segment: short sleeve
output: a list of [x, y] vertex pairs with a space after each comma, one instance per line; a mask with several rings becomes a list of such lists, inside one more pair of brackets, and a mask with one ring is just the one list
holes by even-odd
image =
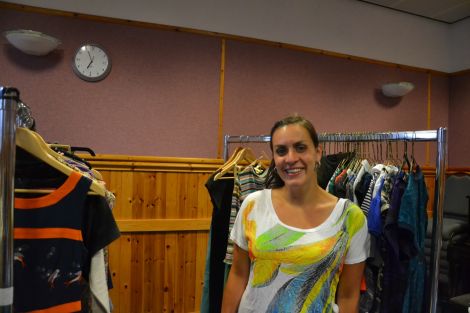
[[[368, 258], [370, 249], [370, 236], [368, 230], [367, 219], [357, 206], [355, 209], [359, 210], [361, 214], [356, 214], [355, 217], [363, 219], [362, 225], [358, 231], [352, 237], [348, 251], [346, 255], [344, 263], [347, 264], [354, 264], [359, 263], [364, 261]], [[362, 221], [355, 221], [360, 223]]]
[[230, 238], [237, 246], [246, 251], [248, 251], [248, 245], [245, 234], [245, 230], [243, 218], [243, 213], [245, 210], [249, 201], [253, 201], [249, 195], [242, 203], [239, 211], [236, 217], [232, 230], [230, 234]]
[[101, 249], [107, 246], [120, 236], [120, 232], [117, 225], [111, 210], [105, 198], [100, 196], [88, 196], [86, 200], [82, 228], [84, 243], [88, 250], [91, 256]]

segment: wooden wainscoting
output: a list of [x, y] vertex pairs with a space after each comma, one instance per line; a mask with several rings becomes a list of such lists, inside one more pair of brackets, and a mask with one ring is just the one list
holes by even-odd
[[208, 159], [139, 157], [100, 155], [93, 158], [87, 157], [88, 161], [100, 172], [109, 190], [115, 194], [116, 200], [113, 212], [122, 236], [109, 247], [110, 268], [114, 287], [110, 292], [115, 313], [172, 312], [195, 312], [199, 310], [201, 300], [206, 254], [212, 207], [205, 184], [211, 173], [221, 165], [221, 160]]
[[[221, 165], [222, 160], [212, 159], [170, 158], [100, 155], [86, 158], [102, 175], [108, 187], [116, 196], [116, 201], [113, 211], [122, 234], [120, 239], [114, 242], [109, 248], [110, 268], [114, 286], [110, 293], [115, 313], [142, 313], [146, 312], [159, 313], [186, 313], [199, 311], [201, 299], [207, 246], [212, 208], [209, 195], [204, 185], [211, 173]], [[434, 200], [435, 168], [424, 168], [424, 172], [429, 195], [428, 212], [431, 217]], [[470, 169], [448, 169], [448, 174], [463, 173], [470, 173]]]

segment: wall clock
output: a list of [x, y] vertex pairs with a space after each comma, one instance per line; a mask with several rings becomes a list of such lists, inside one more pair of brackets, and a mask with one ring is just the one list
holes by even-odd
[[109, 73], [111, 69], [111, 60], [108, 54], [104, 48], [96, 44], [83, 44], [75, 53], [72, 62], [72, 66], [73, 70], [77, 76], [86, 81], [94, 82], [99, 81], [105, 78]]

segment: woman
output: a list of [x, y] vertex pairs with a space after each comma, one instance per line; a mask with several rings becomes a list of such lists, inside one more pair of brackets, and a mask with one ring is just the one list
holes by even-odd
[[360, 286], [368, 249], [368, 237], [366, 219], [359, 207], [345, 199], [339, 199], [319, 187], [316, 174], [321, 156], [321, 150], [315, 129], [309, 121], [299, 116], [291, 116], [275, 123], [271, 131], [271, 148], [273, 155], [267, 184], [272, 188], [252, 193], [246, 198], [241, 207], [230, 237], [235, 242], [233, 262], [224, 293], [222, 308], [222, 313], [237, 312], [284, 312], [288, 313], [301, 312], [333, 312], [350, 313], [358, 311]]

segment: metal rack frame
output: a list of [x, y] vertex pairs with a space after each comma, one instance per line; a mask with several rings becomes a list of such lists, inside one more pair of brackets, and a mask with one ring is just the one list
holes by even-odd
[[0, 86], [0, 313], [13, 312], [13, 237], [14, 191], [14, 178], [16, 147], [15, 139], [16, 129], [17, 104], [19, 100], [19, 91], [14, 88], [5, 88]]
[[[438, 291], [438, 281], [440, 257], [439, 259], [442, 244], [443, 205], [445, 185], [445, 170], [447, 166], [447, 129], [443, 127], [433, 130], [406, 131], [390, 132], [376, 132], [354, 133], [322, 133], [318, 134], [319, 142], [359, 142], [382, 141], [428, 142], [437, 142], [436, 172], [435, 179], [432, 238], [430, 279], [431, 283], [428, 294], [428, 308], [430, 313], [436, 313], [437, 309]], [[265, 135], [249, 136], [243, 135], [239, 136], [229, 135], [224, 135], [224, 160], [228, 159], [229, 144], [234, 143], [257, 143], [270, 142], [270, 135]]]

